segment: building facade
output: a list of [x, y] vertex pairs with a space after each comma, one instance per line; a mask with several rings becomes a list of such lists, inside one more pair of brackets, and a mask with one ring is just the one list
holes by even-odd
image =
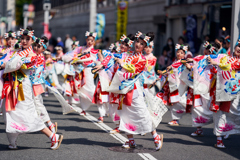
[[[51, 32], [53, 37], [56, 37], [60, 36], [63, 40], [68, 33], [71, 36], [75, 35], [80, 41], [80, 44], [84, 44], [85, 40], [84, 33], [89, 30], [89, 0], [76, 1], [76, 0], [65, 1], [61, 0], [52, 0], [51, 2], [53, 10], [58, 11], [50, 21], [49, 24], [50, 33]], [[161, 36], [156, 36], [156, 39], [159, 39], [163, 40], [163, 35], [165, 32], [165, 24], [164, 20], [165, 14], [164, 8], [165, 4], [165, 0], [130, 0], [129, 3], [128, 15], [127, 34], [131, 33], [134, 34], [138, 31], [140, 31], [145, 33], [151, 31], [159, 34]], [[115, 39], [116, 33], [116, 0], [106, 0], [97, 4], [97, 13], [101, 13], [105, 14], [106, 24], [104, 37], [102, 38], [109, 37], [112, 43]], [[43, 28], [42, 24], [44, 20], [44, 12], [42, 9], [42, 1], [34, 0], [32, 1], [35, 6], [35, 11], [36, 11], [33, 28], [35, 29], [37, 35], [43, 35]], [[160, 48], [162, 44], [157, 42], [155, 47]]]
[[[195, 17], [195, 35], [198, 39], [202, 39], [203, 35], [210, 34], [212, 39], [229, 33], [231, 28], [231, 0], [129, 0], [127, 34], [131, 33], [135, 34], [137, 31], [146, 32], [152, 31], [156, 34], [155, 41], [155, 55], [160, 55], [168, 37], [172, 37], [176, 44], [179, 36], [183, 36], [187, 39], [189, 36], [186, 31], [191, 25], [188, 17], [193, 16]], [[80, 44], [84, 44], [85, 40], [84, 34], [89, 28], [89, 12], [90, 0], [51, 0], [52, 11], [56, 12], [54, 16], [50, 21], [49, 27], [50, 31], [55, 38], [59, 36], [64, 39], [66, 34], [72, 36], [76, 36], [79, 41], [80, 39]], [[112, 43], [115, 39], [116, 33], [116, 9], [117, 0], [104, 0], [98, 1], [97, 8], [97, 13], [101, 13], [105, 14], [106, 22], [104, 37], [109, 37]], [[36, 35], [41, 36], [43, 33], [43, 24], [44, 19], [43, 2], [38, 0], [32, 0], [36, 11], [33, 28], [36, 30]], [[223, 34], [222, 29], [224, 26], [226, 29]]]

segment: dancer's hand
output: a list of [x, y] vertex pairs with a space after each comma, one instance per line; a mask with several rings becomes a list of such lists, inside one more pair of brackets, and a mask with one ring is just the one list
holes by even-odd
[[103, 66], [102, 64], [99, 65], [94, 67], [93, 69], [96, 71], [100, 70]]
[[168, 71], [170, 71], [172, 68], [172, 66], [169, 66], [165, 69]]
[[157, 70], [157, 72], [159, 75], [163, 75], [162, 71], [161, 70]]
[[3, 63], [0, 67], [0, 70], [4, 69], [6, 64], [7, 63]]
[[217, 65], [217, 61], [216, 63], [210, 56], [208, 57], [207, 58], [210, 66], [211, 65]]
[[56, 61], [58, 61], [62, 60], [62, 57], [56, 57]]
[[116, 58], [116, 62], [121, 65], [123, 63], [122, 59]]
[[190, 64], [188, 63], [183, 64], [185, 65], [188, 70], [191, 70], [192, 68]]
[[191, 58], [187, 58], [187, 62], [192, 62], [195, 61]]

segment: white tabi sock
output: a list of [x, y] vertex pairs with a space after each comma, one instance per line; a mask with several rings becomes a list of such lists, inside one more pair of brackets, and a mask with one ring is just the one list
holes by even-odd
[[217, 140], [222, 140], [222, 137], [217, 137]]
[[50, 122], [47, 123], [49, 127], [50, 126], [52, 125], [52, 124], [51, 120]]
[[[49, 138], [50, 138], [51, 141], [55, 141], [55, 137], [56, 135], [56, 140], [60, 139], [59, 138], [59, 135], [54, 133], [52, 133]], [[54, 135], [55, 135], [55, 136], [54, 137]], [[53, 138], [53, 139], [52, 140], [52, 138]]]
[[134, 138], [129, 138], [129, 141], [132, 140], [134, 141]]
[[158, 135], [157, 132], [153, 135], [153, 139], [154, 138]]

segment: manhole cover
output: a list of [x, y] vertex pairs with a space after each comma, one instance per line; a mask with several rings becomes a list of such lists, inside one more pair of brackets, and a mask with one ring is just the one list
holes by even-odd
[[120, 146], [112, 147], [108, 149], [115, 152], [132, 153], [148, 153], [155, 152], [157, 151], [153, 148], [144, 148], [143, 146], [139, 145], [137, 146], [135, 147], [137, 148], [128, 148], [130, 149], [123, 148]]

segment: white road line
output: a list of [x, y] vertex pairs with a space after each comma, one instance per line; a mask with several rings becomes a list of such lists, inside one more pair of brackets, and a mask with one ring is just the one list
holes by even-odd
[[[92, 122], [97, 126], [108, 133], [109, 133], [109, 131], [113, 130], [112, 128], [107, 125], [103, 123], [98, 123], [96, 118], [91, 115], [88, 113], [86, 113], [86, 116], [83, 116], [87, 119]], [[128, 141], [128, 139], [124, 137], [124, 136], [118, 133], [114, 134], [108, 134], [123, 144], [127, 141]], [[139, 153], [137, 154], [145, 160], [158, 160], [150, 154], [148, 153]]]
[[150, 160], [158, 160], [150, 154], [148, 153], [143, 153], [144, 157], [145, 156]]
[[137, 154], [145, 160], [150, 160], [142, 154], [143, 153], [139, 153]]

